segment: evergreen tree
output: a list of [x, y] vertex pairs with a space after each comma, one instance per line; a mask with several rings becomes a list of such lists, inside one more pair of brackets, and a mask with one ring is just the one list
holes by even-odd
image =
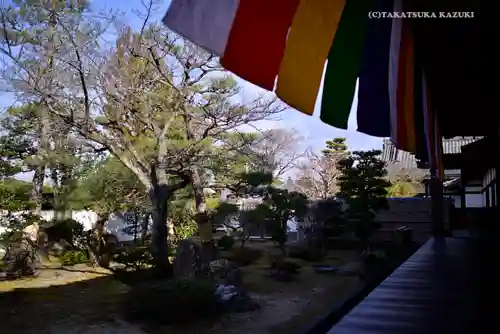
[[331, 140], [327, 140], [325, 144], [326, 144], [326, 148], [321, 152], [326, 156], [328, 156], [332, 154], [341, 153], [346, 153], [347, 151], [347, 144], [345, 143], [346, 139], [347, 138], [337, 137]]
[[356, 151], [338, 164], [342, 174], [339, 178], [339, 189], [338, 196], [345, 200], [348, 205], [347, 214], [353, 224], [356, 235], [364, 244], [366, 250], [369, 246], [369, 241], [374, 232], [381, 226], [375, 219], [377, 210], [388, 209], [387, 189], [392, 184], [386, 180], [387, 171], [385, 167], [385, 163], [379, 157], [381, 152], [377, 150], [370, 151]]

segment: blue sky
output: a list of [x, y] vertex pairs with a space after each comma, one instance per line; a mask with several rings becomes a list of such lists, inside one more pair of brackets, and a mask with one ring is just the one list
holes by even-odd
[[[339, 130], [323, 123], [319, 119], [318, 102], [313, 116], [309, 116], [292, 109], [286, 111], [281, 120], [275, 124], [270, 124], [268, 126], [294, 129], [304, 137], [306, 141], [306, 145], [318, 149], [322, 148], [326, 140], [336, 137], [346, 137], [349, 146], [351, 150], [365, 150], [382, 147], [382, 139], [369, 136], [356, 131], [357, 125], [355, 116], [357, 107], [357, 93], [353, 101], [353, 105], [348, 130]], [[138, 26], [138, 19], [133, 13], [133, 11], [141, 8], [141, 0], [108, 0], [104, 2], [108, 8], [114, 8], [123, 11], [125, 15], [122, 21], [128, 23], [134, 26]], [[241, 79], [239, 80], [243, 87], [243, 95], [254, 96], [263, 90]], [[157, 19], [160, 19], [168, 8], [171, 0], [165, 0], [163, 4], [158, 7], [158, 12]], [[92, 1], [98, 6], [101, 6], [101, 0]]]

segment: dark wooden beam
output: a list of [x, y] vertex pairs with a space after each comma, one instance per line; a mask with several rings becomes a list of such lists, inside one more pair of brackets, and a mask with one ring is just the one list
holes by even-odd
[[465, 223], [467, 222], [466, 201], [466, 185], [463, 176], [462, 169], [461, 171], [461, 184], [460, 191], [461, 203], [460, 212], [461, 220]]
[[462, 136], [479, 136], [493, 134], [496, 130], [495, 125], [499, 114], [491, 111], [491, 106], [496, 105], [496, 99], [495, 86], [490, 84], [488, 78], [494, 76], [493, 72], [496, 66], [499, 53], [493, 41], [497, 30], [495, 2], [483, 0], [415, 0], [405, 2], [405, 10], [431, 12], [474, 12], [474, 19], [426, 19], [410, 20], [415, 36], [415, 49], [427, 75], [433, 105], [438, 115], [442, 133], [445, 137]]

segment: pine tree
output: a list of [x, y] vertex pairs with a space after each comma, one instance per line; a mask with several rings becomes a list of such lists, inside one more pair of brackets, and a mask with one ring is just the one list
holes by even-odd
[[326, 148], [321, 152], [326, 156], [337, 153], [346, 153], [347, 151], [347, 146], [346, 142], [345, 144], [346, 138], [338, 137], [331, 140], [327, 140], [325, 144], [326, 144]]
[[365, 249], [369, 248], [369, 241], [374, 232], [381, 226], [375, 219], [377, 210], [388, 209], [387, 189], [392, 184], [386, 180], [387, 171], [385, 167], [385, 163], [379, 157], [381, 152], [376, 150], [371, 151], [355, 151], [350, 156], [339, 163], [339, 167], [342, 173], [339, 179], [339, 184], [340, 190], [337, 195], [347, 202], [348, 206], [347, 214], [352, 223], [357, 237], [363, 242]]

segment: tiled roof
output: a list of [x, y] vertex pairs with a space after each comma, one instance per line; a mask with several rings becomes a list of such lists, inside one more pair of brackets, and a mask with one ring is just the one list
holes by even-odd
[[[390, 140], [384, 140], [381, 156], [382, 160], [389, 163], [398, 163], [403, 168], [417, 168], [417, 161], [414, 155], [406, 151], [400, 150], [396, 148]], [[448, 139], [443, 139], [443, 154], [461, 154], [461, 147], [481, 139], [481, 137], [456, 137]]]
[[454, 137], [456, 138], [444, 139], [443, 142], [443, 153], [446, 154], [460, 154], [461, 152], [461, 147], [469, 144], [473, 142], [477, 141], [483, 137]]

